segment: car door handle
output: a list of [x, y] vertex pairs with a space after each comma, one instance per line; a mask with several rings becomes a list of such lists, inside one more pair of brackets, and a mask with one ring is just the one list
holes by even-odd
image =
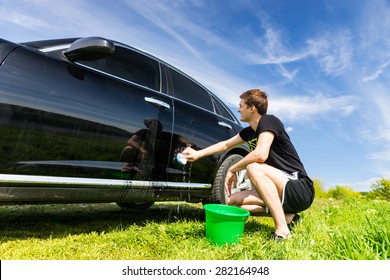
[[170, 109], [170, 105], [167, 103], [163, 101], [150, 97], [144, 97], [145, 101], [160, 108]]
[[217, 123], [219, 124], [219, 125], [228, 129], [232, 129], [232, 126], [222, 121], [221, 121]]

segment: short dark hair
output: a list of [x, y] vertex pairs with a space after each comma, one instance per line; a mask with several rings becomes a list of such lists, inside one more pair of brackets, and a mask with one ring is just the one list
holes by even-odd
[[257, 110], [260, 115], [264, 115], [267, 113], [268, 105], [268, 98], [267, 94], [259, 89], [252, 89], [245, 92], [240, 95], [240, 99], [244, 100], [245, 104], [248, 106], [255, 106]]

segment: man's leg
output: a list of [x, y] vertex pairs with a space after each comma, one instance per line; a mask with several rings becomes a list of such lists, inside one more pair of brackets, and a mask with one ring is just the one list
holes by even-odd
[[273, 218], [275, 225], [275, 232], [277, 235], [285, 237], [289, 234], [289, 231], [281, 201], [285, 185], [288, 180], [285, 174], [281, 171], [273, 167], [266, 164], [252, 163], [246, 167], [248, 177], [252, 183], [252, 185], [268, 208]]
[[241, 207], [247, 210], [253, 215], [264, 215], [269, 213], [268, 209], [265, 205], [264, 201], [261, 198], [258, 193], [255, 189], [248, 189], [250, 190], [246, 190], [239, 192], [235, 193], [228, 197], [227, 204]]
[[[262, 216], [273, 216], [269, 213], [269, 209], [265, 205], [264, 201], [260, 197], [258, 193], [255, 189], [247, 190], [232, 194], [229, 198], [228, 196], [227, 204], [237, 206], [245, 209], [249, 211], [252, 215], [257, 216], [255, 215]], [[285, 214], [287, 224], [291, 223], [295, 215], [296, 214]]]

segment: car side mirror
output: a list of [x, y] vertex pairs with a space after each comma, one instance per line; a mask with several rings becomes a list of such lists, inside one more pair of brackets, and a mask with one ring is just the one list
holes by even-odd
[[69, 48], [62, 53], [72, 62], [77, 61], [93, 61], [105, 57], [114, 53], [115, 51], [115, 47], [114, 43], [106, 39], [99, 37], [88, 37], [82, 38], [77, 40], [73, 42]]

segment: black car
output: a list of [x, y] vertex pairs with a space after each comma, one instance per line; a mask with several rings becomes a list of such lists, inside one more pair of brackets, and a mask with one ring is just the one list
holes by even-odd
[[[177, 201], [226, 203], [223, 184], [226, 170], [249, 152], [245, 145], [219, 155], [207, 157], [182, 166], [176, 159], [177, 154], [188, 146], [199, 149], [237, 134], [241, 129], [239, 122], [225, 104], [204, 87], [187, 75], [161, 60], [146, 53], [121, 43], [97, 37], [49, 40], [17, 44], [0, 39], [0, 204], [69, 203], [87, 203], [114, 202], [123, 207], [149, 207], [156, 201]], [[246, 187], [248, 181], [243, 179], [242, 188]]]

